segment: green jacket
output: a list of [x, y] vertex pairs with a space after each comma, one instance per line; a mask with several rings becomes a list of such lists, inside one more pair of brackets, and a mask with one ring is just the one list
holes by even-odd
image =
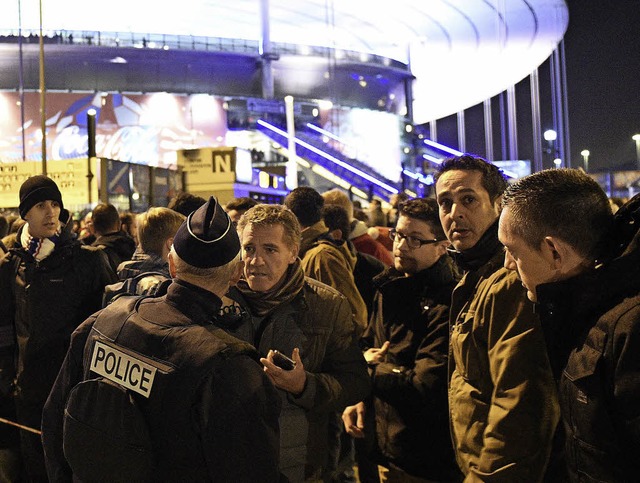
[[454, 290], [452, 298], [451, 319], [449, 404], [452, 435], [458, 463], [466, 477], [464, 482], [504, 483], [542, 481], [550, 453], [554, 431], [559, 419], [559, 407], [556, 389], [539, 321], [515, 272], [502, 268], [504, 254], [500, 248], [488, 262], [477, 269], [467, 272]]
[[358, 328], [358, 336], [363, 332], [367, 325], [367, 307], [356, 286], [353, 274], [357, 258], [349, 249], [348, 245], [344, 242], [336, 241], [325, 235], [329, 232], [323, 220], [303, 230], [300, 256], [305, 275], [332, 287], [344, 295], [349, 303], [354, 321]]

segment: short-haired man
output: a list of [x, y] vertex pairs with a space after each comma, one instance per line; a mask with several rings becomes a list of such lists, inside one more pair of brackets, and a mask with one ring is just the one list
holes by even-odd
[[297, 188], [290, 192], [285, 199], [285, 206], [295, 214], [302, 227], [302, 238], [299, 255], [302, 260], [302, 267], [306, 275], [330, 286], [336, 289], [346, 297], [351, 307], [352, 315], [359, 328], [359, 335], [365, 329], [367, 322], [366, 306], [356, 286], [353, 273], [357, 259], [355, 255], [351, 253], [347, 245], [341, 241], [335, 240], [328, 234], [328, 229], [322, 219], [323, 197], [314, 189], [306, 186]]
[[123, 262], [131, 259], [136, 247], [135, 241], [123, 231], [121, 229], [121, 223], [119, 214], [115, 206], [110, 204], [101, 203], [96, 206], [92, 213], [92, 219], [94, 231], [96, 235], [96, 239], [91, 245], [102, 249], [107, 254], [113, 270], [117, 271], [118, 266]]
[[225, 210], [234, 224], [238, 225], [237, 224], [243, 214], [249, 209], [254, 206], [258, 204], [258, 201], [249, 197], [241, 197], [239, 198], [235, 198], [229, 201], [225, 206]]
[[169, 201], [168, 208], [187, 216], [199, 208], [206, 203], [205, 199], [199, 196], [186, 192], [181, 192]]
[[640, 286], [640, 234], [640, 197], [636, 196], [613, 216], [607, 196], [592, 178], [577, 169], [543, 171], [524, 178], [509, 187], [504, 195], [498, 235], [505, 248], [505, 267], [516, 271], [541, 318], [555, 375], [558, 380], [563, 426], [566, 434], [565, 457], [571, 481], [603, 481], [612, 482], [637, 481], [640, 473]]
[[[16, 241], [8, 247], [9, 252], [0, 265], [0, 371], [1, 387], [14, 389], [18, 423], [36, 430], [40, 428], [43, 406], [65, 356], [71, 334], [84, 319], [100, 308], [104, 286], [116, 280], [104, 253], [97, 249], [82, 244], [73, 237], [70, 212], [64, 208], [61, 192], [53, 180], [41, 174], [27, 179], [20, 188], [19, 216], [27, 222], [18, 230]], [[46, 479], [42, 447], [39, 435], [21, 430], [21, 449], [28, 480], [41, 481]]]
[[[432, 199], [419, 198], [407, 201], [400, 205], [398, 222], [394, 232], [394, 265], [375, 278], [376, 294], [373, 312], [362, 342], [366, 350], [365, 357], [371, 368], [374, 407], [365, 407], [364, 403], [345, 409], [343, 419], [347, 432], [357, 438], [376, 435], [377, 451], [383, 458], [379, 463], [389, 468], [389, 481], [403, 481], [408, 477], [431, 481], [446, 482], [460, 481], [460, 474], [455, 461], [449, 430], [447, 390], [447, 369], [449, 334], [448, 318], [451, 295], [457, 281], [451, 262], [446, 254], [447, 240], [439, 221], [437, 203]], [[369, 417], [369, 426], [365, 422], [369, 411], [375, 411], [375, 421]]]
[[545, 473], [559, 416], [557, 394], [540, 324], [515, 273], [502, 267], [504, 255], [497, 233], [501, 197], [507, 184], [498, 168], [482, 159], [467, 154], [443, 161], [436, 176], [436, 192], [442, 226], [455, 251], [453, 255], [458, 265], [465, 273], [452, 295], [451, 311], [449, 403], [452, 435], [458, 463], [467, 481], [499, 482], [539, 482]]
[[[222, 318], [222, 296], [239, 277], [241, 268], [239, 239], [230, 219], [213, 198], [189, 216], [175, 235], [169, 261], [174, 279], [165, 296], [154, 298], [123, 297], [88, 319], [73, 333], [70, 349], [46, 405], [43, 418], [43, 436], [49, 481], [71, 481], [73, 471], [80, 479], [92, 481], [126, 481], [125, 462], [111, 466], [101, 463], [101, 454], [91, 453], [97, 461], [88, 460], [87, 456], [101, 442], [76, 441], [63, 425], [65, 406], [70, 391], [78, 382], [101, 375], [121, 385], [129, 367], [152, 366], [156, 377], [147, 377], [145, 389], [146, 399], [138, 393], [130, 394], [137, 399], [149, 431], [154, 462], [145, 481], [185, 481], [278, 482], [278, 435], [279, 397], [257, 360], [257, 355], [250, 345], [230, 336], [216, 326]], [[94, 372], [100, 348], [129, 356], [128, 362], [117, 370]], [[139, 457], [134, 449], [124, 453], [128, 464], [135, 464]], [[98, 398], [100, 409], [109, 415], [110, 401]], [[131, 369], [131, 385], [138, 384], [142, 377]]]
[[[331, 287], [305, 276], [298, 256], [301, 234], [301, 228], [295, 215], [283, 206], [259, 204], [249, 210], [241, 217], [238, 227], [240, 235], [244, 265], [244, 277], [227, 295], [243, 307], [245, 315], [237, 325], [228, 327], [233, 334], [253, 344], [261, 354], [266, 374], [280, 391], [284, 408], [280, 418], [281, 440], [281, 471], [292, 482], [302, 481], [306, 478], [319, 478], [327, 463], [327, 425], [330, 415], [364, 398], [371, 390], [365, 362], [355, 340], [355, 328], [347, 301], [343, 296]], [[276, 365], [274, 350], [293, 359], [293, 365], [285, 369]]]
[[134, 254], [131, 260], [123, 262], [118, 266], [117, 274], [120, 281], [105, 288], [105, 296], [103, 300], [103, 305], [107, 305], [113, 298], [124, 294], [133, 295], [155, 295], [161, 287], [164, 287], [171, 277], [169, 271], [168, 258], [175, 234], [185, 220], [185, 216], [173, 210], [162, 207], [152, 207], [148, 211], [137, 216], [137, 230], [139, 242], [139, 248]]

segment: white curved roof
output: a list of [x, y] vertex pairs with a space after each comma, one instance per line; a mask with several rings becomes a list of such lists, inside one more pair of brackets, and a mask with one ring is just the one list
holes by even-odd
[[[410, 63], [416, 81], [414, 85], [414, 119], [419, 123], [440, 118], [476, 104], [525, 78], [551, 54], [563, 36], [568, 24], [568, 8], [563, 0], [269, 0], [271, 40], [278, 42], [325, 46], [377, 54]], [[93, 30], [146, 33], [164, 33], [259, 40], [261, 35], [261, 0], [113, 0], [97, 3], [84, 0], [59, 0], [55, 2], [43, 2], [43, 25], [45, 30]], [[22, 29], [33, 29], [39, 26], [38, 0], [22, 0]], [[3, 7], [0, 29], [18, 29], [18, 0], [10, 0]]]

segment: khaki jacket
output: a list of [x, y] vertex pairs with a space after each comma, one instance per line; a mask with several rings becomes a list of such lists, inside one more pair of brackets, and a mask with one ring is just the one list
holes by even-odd
[[358, 328], [357, 336], [361, 334], [367, 326], [367, 307], [356, 286], [354, 276], [354, 270], [357, 259], [356, 255], [351, 252], [347, 244], [343, 242], [338, 242], [324, 236], [328, 231], [325, 222], [321, 221], [302, 231], [302, 243], [300, 254], [305, 275], [332, 287], [345, 296], [350, 305], [352, 316]]
[[484, 265], [477, 270], [467, 272], [453, 292], [451, 316], [450, 367], [449, 399], [452, 435], [458, 463], [466, 477], [464, 482], [535, 482], [542, 481], [550, 453], [554, 431], [559, 419], [559, 409], [557, 393], [539, 321], [516, 274], [502, 268], [503, 254], [501, 249]]

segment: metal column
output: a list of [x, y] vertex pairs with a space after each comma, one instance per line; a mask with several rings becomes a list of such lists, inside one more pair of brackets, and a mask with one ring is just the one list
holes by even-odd
[[492, 106], [491, 99], [487, 99], [483, 102], [484, 114], [485, 145], [486, 159], [490, 161], [494, 161], [493, 140], [493, 131], [492, 110]]
[[530, 78], [531, 82], [530, 86], [531, 92], [532, 125], [533, 145], [533, 161], [532, 172], [542, 171], [543, 167], [543, 162], [541, 125], [540, 104], [539, 79], [538, 71], [536, 68], [531, 74]]

